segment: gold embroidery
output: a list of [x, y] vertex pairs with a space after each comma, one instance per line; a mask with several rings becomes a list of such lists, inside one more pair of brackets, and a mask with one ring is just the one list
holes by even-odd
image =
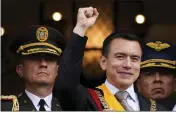
[[168, 64], [163, 63], [159, 63], [164, 67], [171, 68], [175, 69], [176, 67]]
[[37, 43], [32, 43], [20, 46], [18, 50], [17, 49], [17, 53], [18, 53], [28, 47], [37, 46], [47, 46], [52, 48], [56, 50], [60, 53], [62, 53], [62, 50], [59, 48], [58, 48], [55, 46], [51, 44], [43, 42], [35, 42]]
[[32, 52], [29, 52], [31, 53], [25, 52], [20, 53], [23, 55], [27, 55], [37, 53], [49, 53], [54, 54], [60, 56], [60, 54], [51, 52], [49, 51], [36, 51]]
[[95, 90], [95, 92], [98, 96], [99, 99], [102, 104], [104, 109], [102, 110], [105, 111], [114, 111], [110, 109], [109, 108], [109, 107], [105, 100], [103, 96], [100, 92], [100, 91]]
[[150, 111], [156, 111], [157, 110], [156, 103], [154, 100], [150, 99], [151, 104]]
[[155, 66], [155, 63], [147, 63], [149, 64], [142, 65], [141, 68], [147, 67], [151, 67]]
[[49, 51], [55, 53], [57, 53], [56, 50], [48, 48], [35, 48], [27, 50], [28, 53], [38, 51]]
[[153, 62], [157, 63], [155, 62], [161, 62], [170, 64], [175, 65], [176, 63], [175, 61], [168, 60], [162, 59], [149, 59], [151, 60], [146, 60], [140, 63], [142, 64], [140, 65]]
[[169, 48], [171, 46], [169, 44], [161, 42], [162, 41], [157, 41], [154, 43], [155, 42], [150, 42], [146, 44], [147, 46], [152, 48], [156, 50], [157, 51], [159, 51], [163, 49]]
[[14, 95], [12, 95], [6, 96], [3, 95], [0, 97], [2, 101], [2, 99], [5, 100], [12, 100], [13, 102], [12, 111], [19, 111], [19, 105], [17, 97]]
[[41, 27], [37, 29], [36, 36], [39, 41], [43, 42], [47, 40], [48, 36], [48, 31], [45, 27]]
[[35, 48], [27, 50], [28, 53], [35, 51], [37, 51], [41, 48]]
[[154, 63], [150, 63], [142, 65], [141, 64], [141, 68], [150, 67], [164, 67], [174, 69], [176, 68], [175, 66], [169, 64], [163, 63], [158, 64]]
[[46, 50], [56, 53], [57, 53], [56, 50], [48, 48]]

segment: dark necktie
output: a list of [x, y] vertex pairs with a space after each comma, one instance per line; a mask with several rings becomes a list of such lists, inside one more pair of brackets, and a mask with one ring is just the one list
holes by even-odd
[[126, 91], [118, 91], [115, 95], [116, 98], [119, 102], [120, 100], [121, 105], [123, 106], [126, 111], [134, 111], [132, 107], [128, 105], [127, 100], [127, 99], [129, 95], [130, 94]]
[[46, 111], [44, 107], [45, 103], [46, 103], [44, 99], [42, 99], [39, 101], [39, 105], [40, 105], [39, 111]]

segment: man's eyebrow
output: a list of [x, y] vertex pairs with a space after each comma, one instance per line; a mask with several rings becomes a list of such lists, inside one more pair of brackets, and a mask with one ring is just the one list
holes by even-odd
[[127, 54], [122, 52], [118, 52], [114, 54], [115, 56], [118, 55], [127, 55]]
[[[127, 54], [122, 52], [118, 52], [113, 55], [129, 55]], [[129, 56], [136, 57], [142, 57], [139, 55], [133, 54]]]

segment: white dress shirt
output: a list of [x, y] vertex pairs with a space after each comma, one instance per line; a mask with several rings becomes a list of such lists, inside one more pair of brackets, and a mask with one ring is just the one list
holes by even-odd
[[[128, 92], [130, 96], [127, 98], [127, 103], [130, 104], [128, 105], [132, 107], [134, 111], [140, 111], [140, 108], [138, 99], [137, 95], [134, 90], [134, 86], [132, 84], [126, 91]], [[110, 83], [109, 83], [107, 79], [106, 78], [105, 84], [106, 86], [113, 95], [116, 95], [114, 94], [120, 90], [118, 89]]]
[[176, 111], [176, 103], [173, 109], [173, 111]]
[[47, 111], [51, 111], [51, 105], [52, 97], [52, 93], [46, 97], [45, 98], [41, 98], [33, 94], [26, 90], [25, 91], [25, 92], [27, 95], [31, 100], [33, 104], [37, 110], [38, 112], [40, 107], [39, 103], [40, 99], [44, 99], [46, 103], [44, 106], [46, 110]]

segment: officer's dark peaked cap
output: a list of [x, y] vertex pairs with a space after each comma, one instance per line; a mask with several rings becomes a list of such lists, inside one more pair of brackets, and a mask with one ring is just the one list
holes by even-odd
[[163, 40], [147, 40], [143, 45], [143, 55], [141, 63], [141, 69], [152, 67], [159, 67], [172, 69], [176, 69], [176, 51], [175, 53], [176, 49], [175, 46], [168, 42]]
[[9, 47], [11, 52], [17, 55], [21, 56], [35, 54], [39, 53], [43, 53], [55, 55], [60, 56], [62, 53], [65, 47], [65, 41], [66, 43], [64, 36], [57, 30], [51, 27], [39, 25], [34, 25], [29, 27], [16, 38], [15, 39]]

